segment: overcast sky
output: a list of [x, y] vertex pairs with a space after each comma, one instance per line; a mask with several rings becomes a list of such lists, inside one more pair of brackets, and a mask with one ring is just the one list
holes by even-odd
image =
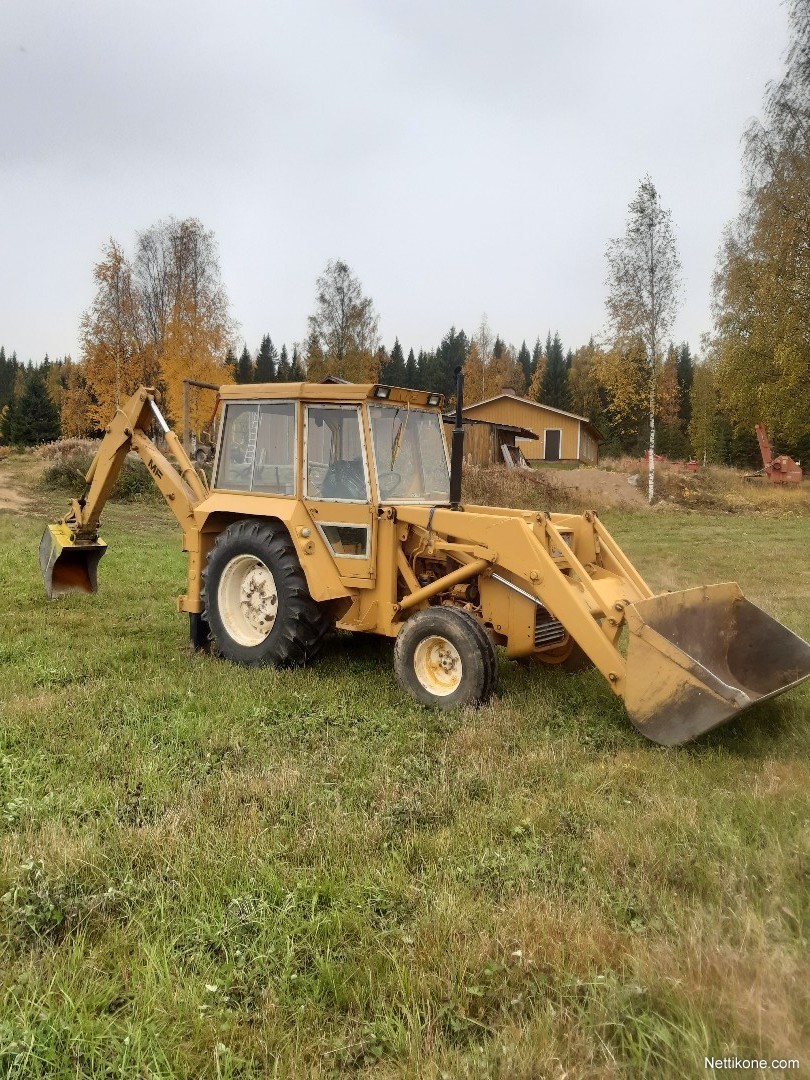
[[132, 251], [136, 232], [169, 215], [198, 217], [218, 238], [224, 282], [243, 337], [253, 351], [266, 331], [278, 345], [304, 338], [316, 278], [331, 257], [347, 260], [375, 302], [385, 344], [434, 348], [452, 323], [472, 333], [486, 311], [492, 331], [516, 345], [558, 328], [566, 347], [579, 345], [604, 328], [605, 244], [623, 231], [628, 203], [648, 171], [673, 215], [684, 271], [684, 301], [674, 335], [696, 346], [710, 323], [711, 278], [723, 226], [739, 208], [741, 136], [749, 119], [760, 112], [765, 83], [780, 74], [787, 37], [787, 15], [779, 0], [500, 0], [229, 0], [0, 0], [0, 343], [24, 359], [78, 353], [78, 320], [93, 296], [92, 267], [110, 235]]

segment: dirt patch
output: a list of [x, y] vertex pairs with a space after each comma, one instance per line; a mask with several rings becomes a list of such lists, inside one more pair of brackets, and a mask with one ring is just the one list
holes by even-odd
[[0, 511], [5, 510], [9, 510], [15, 512], [22, 512], [29, 506], [30, 500], [9, 484], [6, 478], [0, 478]]
[[36, 460], [31, 451], [21, 454], [5, 454], [0, 460], [0, 510], [20, 514], [31, 512], [35, 507], [36, 500], [35, 487], [42, 470], [42, 463]]
[[641, 477], [634, 483], [629, 482], [632, 476], [621, 473], [594, 468], [584, 468], [569, 470], [553, 470], [554, 484], [577, 491], [587, 502], [587, 496], [593, 496], [596, 506], [615, 506], [633, 508], [643, 507], [646, 503], [644, 492], [640, 489]]
[[643, 495], [635, 485], [628, 483], [627, 475], [606, 470], [587, 468], [572, 470], [561, 470], [550, 468], [524, 469], [510, 469], [503, 466], [476, 467], [471, 465], [465, 469], [462, 496], [464, 501], [473, 505], [502, 506], [520, 509], [543, 510], [566, 513], [582, 513], [588, 510], [602, 511], [614, 507], [629, 509], [644, 509], [646, 504]]

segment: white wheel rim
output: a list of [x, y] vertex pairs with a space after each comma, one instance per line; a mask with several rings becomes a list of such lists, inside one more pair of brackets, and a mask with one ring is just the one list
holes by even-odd
[[232, 558], [225, 567], [219, 582], [217, 594], [219, 612], [227, 632], [238, 644], [249, 647], [261, 644], [272, 630], [278, 613], [278, 595], [273, 575], [265, 564], [254, 555], [244, 554]]
[[438, 635], [432, 635], [419, 642], [414, 655], [414, 668], [416, 676], [422, 686], [432, 694], [439, 697], [448, 696], [458, 689], [462, 679], [462, 663], [460, 655], [454, 645], [447, 639]]

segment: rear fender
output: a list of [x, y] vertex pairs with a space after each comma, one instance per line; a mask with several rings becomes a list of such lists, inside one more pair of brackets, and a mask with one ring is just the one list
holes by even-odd
[[206, 540], [202, 546], [210, 548], [216, 537], [233, 522], [248, 518], [266, 521], [277, 521], [286, 528], [298, 555], [312, 599], [320, 602], [350, 596], [351, 592], [341, 581], [333, 559], [317, 529], [313, 527], [309, 516], [299, 500], [258, 496], [214, 493], [196, 507], [194, 513], [196, 523]]

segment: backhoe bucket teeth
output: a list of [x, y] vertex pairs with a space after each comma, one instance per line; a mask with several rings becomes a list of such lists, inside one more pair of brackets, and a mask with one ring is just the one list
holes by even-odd
[[39, 559], [48, 598], [53, 599], [68, 592], [77, 591], [94, 594], [97, 590], [97, 565], [106, 550], [106, 544], [100, 540], [88, 543], [78, 542], [72, 539], [70, 526], [62, 524], [48, 526], [42, 537], [39, 548]]
[[632, 722], [649, 740], [666, 745], [679, 745], [728, 721], [752, 705], [792, 688], [810, 676], [810, 645], [745, 598], [737, 585], [729, 583], [665, 594], [637, 602], [626, 609], [629, 632], [625, 702]]

